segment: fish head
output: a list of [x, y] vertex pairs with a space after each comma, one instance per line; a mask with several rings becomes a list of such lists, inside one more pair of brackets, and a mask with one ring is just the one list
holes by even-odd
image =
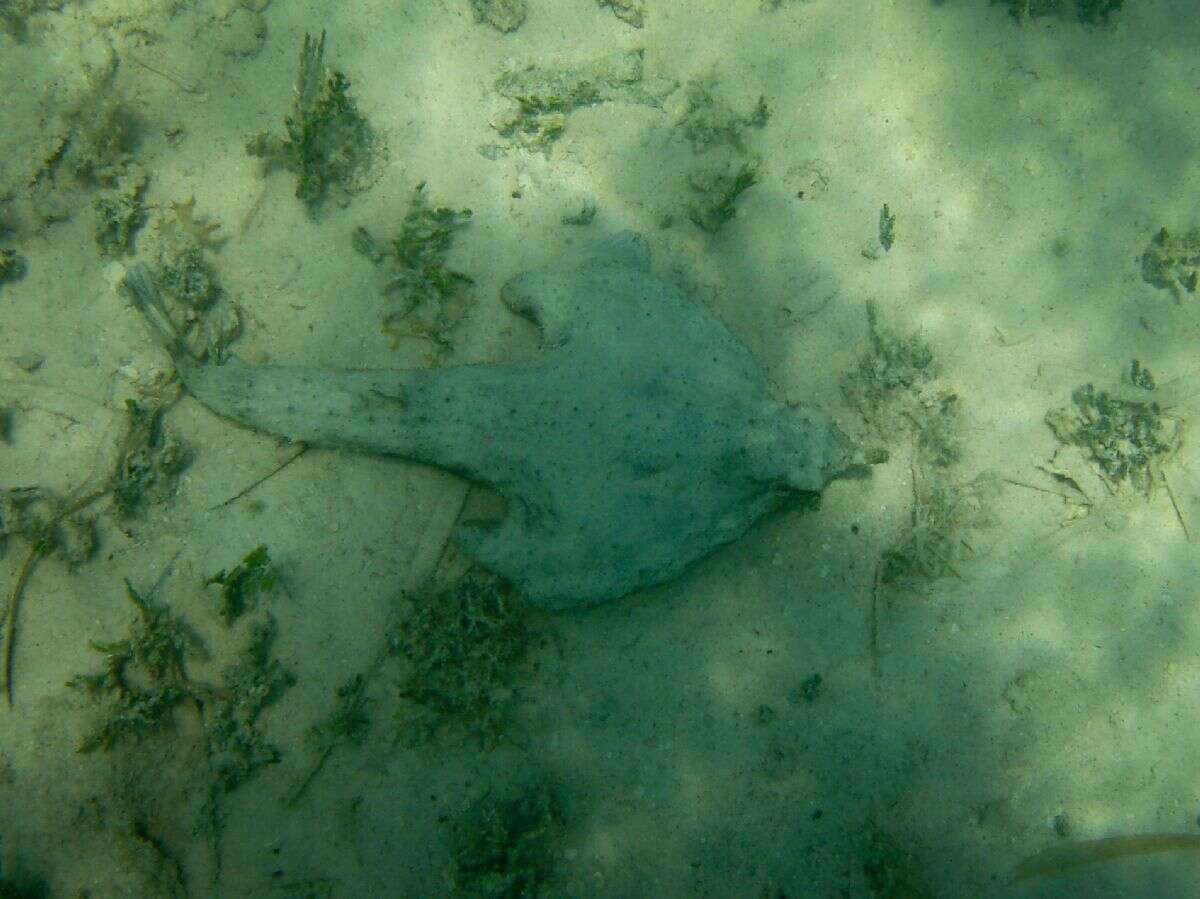
[[850, 439], [838, 426], [828, 413], [816, 406], [805, 403], [786, 404], [775, 417], [776, 433], [774, 467], [779, 469], [778, 474], [786, 485], [794, 490], [806, 492], [819, 492], [832, 480], [844, 474], [857, 464], [858, 450]]

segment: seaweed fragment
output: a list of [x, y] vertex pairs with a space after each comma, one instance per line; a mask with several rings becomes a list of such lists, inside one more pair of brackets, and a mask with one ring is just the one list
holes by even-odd
[[264, 766], [276, 763], [282, 758], [279, 748], [268, 742], [257, 723], [261, 712], [297, 681], [295, 675], [270, 653], [277, 633], [274, 617], [267, 615], [252, 624], [248, 641], [236, 661], [223, 670], [221, 688], [215, 691], [205, 709], [204, 722], [207, 754], [216, 790], [229, 793]]
[[730, 157], [714, 163], [702, 165], [687, 175], [687, 183], [694, 196], [686, 208], [688, 218], [700, 229], [711, 234], [717, 232], [723, 224], [736, 215], [736, 201], [741, 194], [758, 182], [759, 164], [757, 159], [741, 159]]
[[887, 440], [905, 432], [915, 437], [920, 463], [945, 468], [961, 460], [961, 403], [957, 393], [942, 382], [940, 368], [929, 345], [919, 333], [899, 333], [881, 323], [876, 303], [868, 301], [866, 308], [870, 346], [855, 368], [842, 378], [842, 392], [880, 439]]
[[98, 673], [74, 676], [67, 685], [104, 701], [107, 705], [105, 717], [79, 744], [77, 751], [85, 754], [97, 749], [108, 750], [119, 741], [132, 738], [135, 742], [150, 734], [170, 726], [174, 710], [183, 702], [200, 698], [188, 681], [184, 664], [188, 657], [206, 657], [206, 652], [198, 637], [165, 607], [154, 604], [138, 593], [126, 578], [126, 595], [137, 611], [127, 638], [110, 642], [92, 641], [92, 648], [104, 656], [104, 669]]
[[134, 236], [146, 219], [146, 214], [142, 199], [148, 178], [144, 170], [132, 164], [125, 173], [119, 176], [114, 186], [101, 192], [93, 201], [93, 210], [96, 215], [94, 237], [102, 255], [109, 257], [120, 257], [129, 252], [132, 246]]
[[122, 496], [114, 502], [114, 509], [119, 516], [133, 511], [144, 497], [153, 500], [166, 498], [173, 484], [173, 476], [184, 463], [182, 451], [176, 441], [163, 435], [158, 422], [158, 413], [131, 402], [127, 407], [130, 414], [116, 469], [98, 486], [61, 498], [48, 488], [24, 487], [0, 491], [0, 547], [13, 535], [22, 537], [30, 545], [0, 618], [3, 629], [2, 667], [5, 693], [9, 706], [13, 704], [13, 665], [18, 616], [25, 589], [36, 567], [43, 558], [57, 554], [74, 567], [87, 561], [96, 550], [95, 520], [82, 514], [92, 503], [119, 490]]
[[600, 7], [610, 7], [617, 18], [634, 28], [642, 28], [645, 20], [645, 9], [644, 0], [597, 0]]
[[226, 626], [230, 626], [247, 611], [257, 608], [259, 594], [273, 590], [278, 582], [278, 571], [271, 562], [268, 547], [260, 545], [245, 556], [240, 563], [229, 570], [223, 569], [205, 580], [205, 586], [217, 585], [221, 587], [217, 613]]
[[[1109, 490], [1116, 493], [1126, 484], [1147, 495], [1154, 485], [1162, 461], [1179, 446], [1179, 429], [1171, 424], [1159, 404], [1151, 399], [1143, 401], [1119, 397], [1088, 383], [1072, 391], [1072, 405], [1052, 410], [1046, 414], [1046, 422], [1060, 442], [1082, 448], [1094, 464]], [[1140, 376], [1142, 384], [1154, 382], [1152, 376], [1135, 362], [1130, 373]]]
[[274, 618], [264, 613], [250, 627], [248, 640], [234, 662], [224, 667], [219, 685], [191, 679], [186, 668], [189, 659], [209, 657], [204, 645], [188, 625], [165, 606], [150, 602], [125, 581], [127, 595], [138, 611], [126, 638], [110, 642], [92, 641], [92, 647], [104, 655], [103, 671], [73, 677], [67, 684], [86, 693], [104, 707], [99, 723], [83, 738], [76, 750], [82, 753], [112, 749], [120, 742], [141, 740], [172, 728], [177, 708], [193, 708], [200, 726], [207, 767], [204, 777], [207, 795], [200, 811], [199, 830], [211, 836], [215, 867], [219, 873], [221, 862], [220, 835], [223, 822], [222, 797], [239, 786], [262, 767], [279, 761], [282, 752], [265, 738], [258, 721], [262, 711], [295, 682], [295, 677], [270, 655], [275, 635]]
[[284, 800], [284, 806], [292, 806], [301, 799], [322, 770], [335, 749], [343, 745], [361, 745], [366, 738], [372, 722], [371, 716], [367, 709], [368, 700], [366, 695], [367, 677], [357, 673], [336, 691], [337, 705], [333, 713], [324, 721], [311, 727], [307, 735], [315, 750], [316, 759], [306, 774]]
[[406, 664], [398, 688], [402, 703], [397, 722], [397, 741], [411, 747], [427, 743], [452, 724], [474, 735], [485, 747], [497, 744], [504, 735], [515, 698], [514, 684], [519, 667], [527, 655], [532, 635], [527, 614], [507, 586], [494, 577], [470, 574], [453, 587], [414, 603], [389, 639], [395, 652]]
[[935, 894], [929, 884], [926, 864], [915, 852], [872, 821], [865, 825], [861, 853], [862, 872], [871, 896], [877, 899], [933, 899]]
[[386, 264], [387, 276], [384, 292], [391, 302], [383, 317], [382, 328], [395, 349], [403, 336], [428, 338], [441, 348], [447, 348], [449, 334], [464, 318], [468, 309], [467, 287], [474, 283], [470, 277], [450, 267], [446, 260], [456, 235], [471, 220], [472, 210], [430, 205], [423, 181], [414, 190], [397, 235], [382, 246], [363, 226], [355, 230], [354, 241], [355, 249], [375, 264]]
[[380, 140], [349, 94], [350, 82], [342, 72], [327, 67], [324, 62], [325, 34], [324, 30], [317, 41], [306, 33], [301, 51], [292, 111], [285, 118], [283, 136], [262, 132], [248, 139], [246, 150], [249, 155], [264, 159], [268, 170], [276, 163], [297, 175], [296, 195], [313, 214], [335, 189], [343, 199], [367, 189], [374, 182], [383, 153]]
[[1194, 228], [1181, 235], [1172, 234], [1164, 226], [1154, 235], [1141, 257], [1142, 276], [1144, 281], [1160, 288], [1170, 290], [1177, 301], [1182, 301], [1184, 293], [1193, 294], [1200, 283], [1200, 228]]
[[15, 865], [11, 859], [4, 859], [0, 864], [0, 899], [48, 899], [51, 895], [47, 882], [40, 876], [24, 868], [18, 859]]
[[9, 537], [18, 537], [30, 544], [32, 553], [39, 558], [55, 554], [73, 566], [81, 564], [90, 558], [95, 548], [94, 521], [79, 514], [81, 508], [70, 501], [59, 497], [49, 490], [41, 487], [0, 488], [0, 550]]
[[676, 130], [689, 141], [695, 153], [702, 153], [715, 147], [726, 145], [745, 151], [742, 135], [749, 128], [762, 129], [770, 119], [770, 112], [764, 96], [760, 96], [752, 109], [740, 114], [714, 94], [715, 80], [711, 78], [690, 80], [685, 87], [686, 106], [676, 123]]
[[646, 23], [646, 0], [596, 0], [600, 6], [606, 6], [612, 10], [613, 15], [632, 28], [639, 28]]
[[871, 656], [875, 659], [879, 587], [895, 587], [915, 591], [948, 575], [962, 578], [957, 566], [973, 554], [969, 533], [991, 523], [987, 508], [999, 490], [999, 480], [987, 474], [967, 478], [957, 473], [962, 459], [962, 408], [958, 394], [945, 385], [931, 347], [919, 333], [901, 333], [883, 325], [876, 304], [867, 302], [869, 349], [860, 358], [857, 367], [842, 377], [842, 392], [882, 441], [907, 434], [913, 443], [909, 462], [912, 496], [908, 519], [898, 538], [882, 552], [876, 566], [871, 611]]
[[507, 897], [536, 897], [546, 895], [553, 872], [561, 857], [565, 822], [556, 788], [546, 782], [539, 781], [524, 786], [513, 795], [500, 799], [487, 795], [476, 802], [453, 823], [453, 860], [449, 873], [453, 896], [483, 899], [503, 899]]
[[715, 78], [690, 80], [685, 89], [686, 106], [674, 125], [676, 133], [690, 143], [696, 161], [685, 168], [684, 178], [689, 194], [683, 208], [687, 216], [698, 228], [713, 234], [727, 221], [734, 217], [736, 199], [758, 181], [761, 158], [745, 149], [742, 136], [746, 129], [764, 127], [770, 116], [765, 97], [760, 96], [753, 109], [745, 113], [738, 113], [715, 95]]
[[241, 331], [241, 319], [237, 306], [230, 302], [221, 284], [217, 269], [209, 259], [209, 251], [219, 247], [223, 239], [215, 235], [221, 224], [195, 214], [195, 198], [190, 197], [182, 202], [172, 202], [158, 215], [154, 224], [155, 245], [154, 252], [155, 262], [146, 269], [147, 279], [126, 276], [125, 288], [156, 330], [161, 340], [175, 352], [184, 352], [198, 361], [218, 359]]
[[191, 193], [186, 200], [168, 202], [168, 208], [175, 218], [167, 217], [161, 218], [158, 226], [162, 231], [170, 233], [178, 230], [181, 239], [204, 249], [218, 248], [224, 243], [225, 237], [216, 233], [221, 229], [221, 223], [212, 219], [208, 215], [198, 216], [195, 211], [196, 207], [195, 195]]
[[24, 275], [27, 269], [25, 261], [16, 251], [8, 248], [0, 248], [0, 284], [21, 279]]
[[495, 82], [495, 90], [510, 102], [510, 107], [491, 120], [492, 127], [501, 135], [528, 149], [545, 152], [563, 131], [567, 115], [575, 109], [607, 102], [623, 102], [658, 107], [678, 86], [673, 80], [645, 76], [642, 49], [615, 52], [600, 58], [576, 64], [530, 65], [505, 72]]
[[1052, 16], [1067, 18], [1073, 14], [1075, 19], [1086, 24], [1094, 24], [1106, 22], [1108, 17], [1122, 8], [1125, 0], [992, 0], [1007, 6], [1013, 18], [1017, 21], [1044, 16]]
[[179, 304], [194, 313], [204, 310], [214, 303], [222, 292], [214, 269], [204, 256], [202, 247], [190, 242], [171, 248], [161, 256], [155, 271], [155, 278], [160, 288]]
[[160, 503], [173, 494], [178, 476], [189, 462], [189, 453], [176, 436], [165, 430], [162, 424], [163, 407], [159, 406], [147, 406], [129, 398], [126, 402], [129, 423], [116, 472], [111, 485], [115, 510], [119, 518], [130, 518], [146, 503]]
[[70, 134], [58, 158], [65, 166], [81, 183], [115, 186], [131, 165], [139, 134], [139, 123], [132, 109], [112, 86], [115, 65], [113, 70], [96, 77], [94, 90], [80, 100], [66, 117]]
[[486, 23], [502, 33], [508, 33], [514, 31], [522, 25], [527, 15], [527, 5], [525, 0], [469, 0], [477, 22]]
[[895, 214], [890, 211], [889, 204], [884, 203], [880, 211], [878, 223], [878, 240], [885, 252], [889, 251], [894, 243], [896, 218]]
[[109, 487], [105, 486], [64, 499], [46, 488], [36, 487], [14, 488], [0, 491], [0, 550], [11, 535], [19, 536], [28, 543], [27, 553], [19, 568], [0, 621], [3, 626], [3, 644], [0, 668], [3, 672], [5, 697], [10, 708], [13, 704], [14, 690], [13, 669], [19, 611], [26, 587], [41, 559], [58, 554], [72, 566], [81, 564], [93, 555], [96, 543], [94, 520], [82, 516], [82, 511], [108, 493]]

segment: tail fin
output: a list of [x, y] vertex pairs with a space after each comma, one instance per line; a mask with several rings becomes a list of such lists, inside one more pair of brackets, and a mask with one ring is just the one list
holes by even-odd
[[176, 359], [188, 355], [182, 337], [168, 310], [148, 268], [144, 263], [138, 262], [129, 267], [121, 283], [122, 288], [145, 319], [153, 332], [156, 340]]

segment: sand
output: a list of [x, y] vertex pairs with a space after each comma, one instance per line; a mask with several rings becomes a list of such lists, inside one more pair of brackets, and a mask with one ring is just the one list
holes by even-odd
[[[957, 484], [990, 473], [1002, 486], [956, 543], [953, 571], [923, 585], [879, 585], [879, 560], [909, 528], [914, 491], [910, 437], [893, 433], [891, 462], [829, 487], [818, 510], [790, 507], [668, 584], [591, 610], [538, 620], [529, 659], [514, 675], [511, 721], [495, 749], [446, 733], [417, 749], [395, 745], [396, 664], [376, 665], [401, 596], [453, 578], [465, 564], [444, 549], [468, 485], [440, 471], [395, 459], [309, 450], [239, 500], [227, 502], [296, 452], [214, 416], [186, 395], [167, 410], [165, 424], [194, 454], [171, 497], [121, 521], [96, 502], [97, 552], [79, 566], [43, 559], [24, 590], [14, 664], [14, 707], [0, 710], [0, 877], [63, 896], [434, 896], [448, 894], [458, 832], [476, 802], [552, 783], [559, 820], [545, 831], [542, 896], [1193, 896], [1198, 862], [1187, 850], [1115, 857], [1014, 882], [1021, 861], [1064, 841], [1195, 832], [1199, 810], [1193, 738], [1200, 621], [1192, 540], [1200, 534], [1200, 492], [1188, 390], [1171, 394], [1181, 440], [1151, 492], [1109, 491], [1081, 454], [1062, 454], [1043, 418], [1084, 382], [1113, 387], [1135, 358], [1165, 383], [1194, 374], [1195, 301], [1143, 282], [1139, 257], [1160, 226], [1181, 233], [1196, 224], [1198, 21], [1184, 0], [1133, 0], [1101, 27], [1048, 17], [1018, 24], [983, 0], [950, 4], [649, 0], [640, 30], [590, 0], [530, 0], [527, 20], [508, 34], [475, 21], [469, 2], [258, 3], [91, 0], [34, 13], [22, 38], [0, 33], [0, 239], [26, 261], [25, 277], [0, 285], [0, 407], [10, 410], [9, 445], [0, 445], [0, 488], [41, 485], [65, 495], [102, 479], [120, 434], [124, 400], [159, 390], [171, 364], [114, 283], [153, 240], [153, 220], [191, 197], [227, 239], [208, 253], [245, 326], [232, 351], [251, 362], [361, 367], [499, 360], [533, 351], [537, 334], [500, 305], [499, 285], [587, 236], [629, 228], [649, 235], [657, 271], [685, 286], [746, 342], [786, 399], [818, 401], [854, 435], [868, 430], [838, 386], [869, 346], [864, 303], [872, 299], [889, 325], [927, 340], [961, 409], [962, 460], [941, 475]], [[281, 757], [220, 798], [220, 837], [205, 829], [210, 762], [196, 709], [181, 705], [169, 730], [86, 755], [75, 750], [100, 713], [68, 680], [103, 665], [89, 642], [119, 639], [132, 619], [124, 578], [200, 631], [212, 658], [189, 662], [189, 676], [215, 684], [246, 636], [219, 623], [205, 579], [266, 544], [282, 584], [266, 602], [278, 628], [273, 652], [297, 682], [263, 710], [258, 726]], [[657, 105], [620, 98], [573, 111], [547, 152], [512, 145], [489, 124], [503, 117], [496, 77], [528, 63], [587, 61], [640, 47], [647, 78], [710, 79], [711, 94], [749, 119], [761, 95], [771, 114], [718, 152], [760, 161], [757, 180], [714, 234], [689, 222], [687, 177], [698, 157], [676, 126], [686, 104], [682, 87]], [[243, 148], [251, 134], [283, 127], [304, 33], [318, 30], [387, 151], [370, 189], [309, 214], [284, 169], [267, 173]], [[353, 228], [393, 234], [418, 182], [435, 203], [473, 211], [449, 253], [453, 269], [470, 275], [473, 306], [445, 349], [381, 333], [381, 272], [353, 251]], [[147, 172], [148, 221], [129, 255], [103, 258], [93, 237], [96, 188], [64, 170], [99, 83], [136, 115], [134, 161]], [[334, 710], [336, 688], [368, 672], [372, 726], [359, 743], [337, 747], [300, 802], [281, 804], [315, 761], [306, 732]], [[29, 546], [13, 537], [0, 560], [5, 595], [14, 586]], [[892, 249], [877, 244], [882, 204], [897, 216]], [[589, 201], [598, 209], [590, 225], [562, 224]]]

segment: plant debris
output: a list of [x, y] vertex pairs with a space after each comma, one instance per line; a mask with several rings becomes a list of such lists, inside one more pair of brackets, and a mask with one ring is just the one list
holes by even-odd
[[915, 590], [949, 575], [962, 578], [957, 567], [961, 561], [972, 556], [974, 551], [967, 537], [970, 531], [991, 523], [986, 509], [1000, 487], [993, 477], [981, 476], [963, 483], [953, 483], [941, 477], [922, 479], [914, 466], [913, 500], [908, 524], [899, 540], [883, 552], [880, 557], [879, 580], [881, 584]]

